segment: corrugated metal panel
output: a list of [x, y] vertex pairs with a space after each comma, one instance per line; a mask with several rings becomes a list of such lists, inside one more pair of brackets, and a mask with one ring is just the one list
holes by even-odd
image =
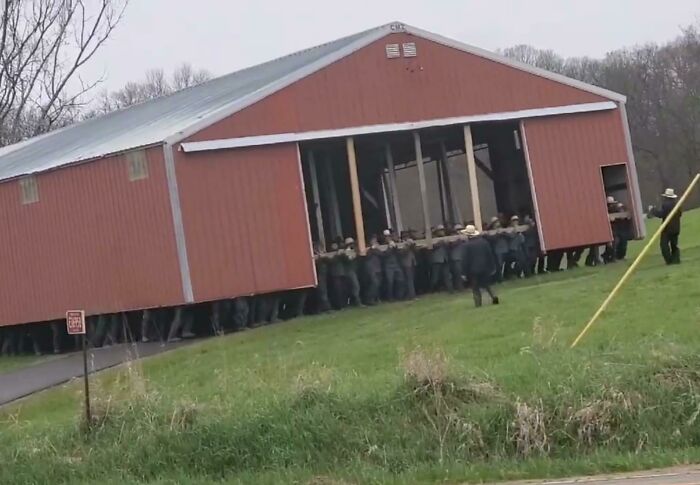
[[525, 136], [539, 211], [541, 227], [545, 248], [549, 250], [575, 247], [605, 242], [611, 239], [610, 226], [607, 213], [601, 166], [627, 163], [626, 145], [619, 110], [524, 120]]
[[350, 46], [354, 43], [384, 30], [385, 26], [362, 32], [227, 75], [165, 97], [150, 101], [94, 119], [89, 120], [7, 147], [0, 148], [0, 180], [20, 175], [42, 171], [68, 164], [92, 159], [136, 147], [156, 144], [201, 120], [218, 112], [291, 74]]
[[[397, 33], [375, 42], [251, 106], [192, 136], [186, 141], [196, 141], [277, 133], [287, 133], [388, 123], [394, 123], [608, 101], [603, 97], [435, 42], [405, 33]], [[420, 56], [414, 58], [386, 59], [386, 43], [415, 43]]]
[[315, 284], [304, 193], [296, 144], [283, 144], [269, 147], [218, 151], [194, 154], [176, 153], [176, 165], [189, 260], [195, 300], [204, 301], [234, 296], [311, 286]]
[[64, 318], [67, 309], [85, 309], [89, 314], [102, 313], [182, 303], [182, 293], [167, 190], [162, 148], [148, 149], [148, 178], [130, 182], [126, 158], [122, 156], [106, 159], [60, 171], [37, 175], [39, 202], [21, 205], [19, 180], [0, 184], [0, 275], [0, 325]]

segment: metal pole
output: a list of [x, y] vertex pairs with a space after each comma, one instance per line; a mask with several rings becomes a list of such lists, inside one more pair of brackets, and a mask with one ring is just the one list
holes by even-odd
[[86, 425], [89, 430], [92, 424], [90, 401], [89, 386], [88, 368], [87, 349], [87, 334], [85, 333], [82, 340], [83, 361], [84, 373], [85, 401], [85, 405]]
[[637, 267], [652, 245], [676, 214], [692, 191], [692, 190], [700, 179], [700, 174], [697, 174], [694, 178], [677, 204], [642, 250], [635, 260], [631, 265], [594, 315], [572, 343], [570, 348], [574, 348], [597, 320], [607, 307], [627, 280]]

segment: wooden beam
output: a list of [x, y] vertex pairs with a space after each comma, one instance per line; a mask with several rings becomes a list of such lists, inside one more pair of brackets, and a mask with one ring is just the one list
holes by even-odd
[[446, 146], [444, 140], [440, 140], [440, 162], [442, 169], [442, 175], [445, 187], [448, 211], [448, 216], [452, 224], [458, 223], [462, 223], [460, 210], [453, 192], [451, 182]]
[[326, 243], [320, 199], [317, 171], [314, 154], [313, 150], [309, 150], [308, 155], [309, 169], [310, 173], [312, 194], [314, 206], [317, 229], [317, 235], [321, 251], [325, 253], [326, 247]]
[[426, 184], [420, 135], [418, 131], [414, 131], [413, 134], [415, 152], [419, 178], [420, 191], [422, 206], [424, 223], [425, 237], [429, 247], [432, 245], [432, 235], [429, 208], [429, 203], [427, 195], [427, 188]]
[[440, 160], [436, 160], [436, 170], [438, 187], [438, 191], [440, 206], [440, 211], [442, 224], [445, 224], [449, 216], [448, 217], [449, 210], [447, 207], [445, 188], [443, 176], [443, 168], [442, 164]]
[[463, 127], [465, 143], [465, 150], [470, 187], [471, 197], [473, 212], [474, 224], [480, 232], [483, 228], [482, 219], [476, 172], [476, 166], [473, 145], [473, 139], [470, 125], [467, 124]]
[[339, 205], [337, 196], [337, 192], [334, 178], [332, 172], [331, 161], [324, 156], [321, 164], [324, 168], [323, 173], [325, 180], [325, 190], [332, 214], [331, 223], [331, 239], [343, 238], [342, 221], [340, 215]]
[[393, 229], [395, 228], [395, 220], [394, 215], [390, 206], [388, 193], [389, 189], [387, 181], [388, 176], [383, 172], [380, 178], [383, 201], [385, 213], [386, 228]]
[[385, 148], [385, 154], [386, 162], [389, 173], [389, 189], [391, 194], [396, 226], [396, 230], [400, 235], [403, 231], [403, 225], [396, 179], [396, 172], [390, 143], [386, 143]]
[[366, 251], [365, 234], [362, 213], [360, 191], [354, 140], [353, 136], [346, 138], [346, 145], [352, 197], [356, 234], [356, 246], [360, 255], [364, 255]]
[[491, 169], [485, 165], [482, 161], [475, 157], [475, 162], [476, 166], [482, 170], [492, 181], [493, 179], [493, 173]]

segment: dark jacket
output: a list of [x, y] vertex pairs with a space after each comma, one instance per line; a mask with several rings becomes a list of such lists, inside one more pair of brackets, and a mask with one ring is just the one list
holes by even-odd
[[509, 249], [509, 241], [506, 234], [498, 232], [487, 238], [493, 247], [493, 251], [497, 254], [504, 255], [508, 253]]
[[495, 258], [491, 246], [485, 238], [481, 236], [477, 236], [467, 240], [465, 254], [466, 258], [464, 262], [465, 273], [468, 275], [490, 275], [494, 273], [496, 269]]
[[400, 270], [398, 259], [397, 250], [395, 247], [389, 247], [382, 254], [382, 264], [384, 272], [388, 272]]
[[381, 253], [379, 249], [370, 247], [368, 248], [364, 263], [364, 266], [367, 272], [372, 274], [381, 273], [382, 269], [382, 258]]
[[447, 248], [444, 242], [436, 242], [433, 247], [430, 253], [430, 262], [433, 264], [439, 264], [448, 262], [448, 257]]
[[[654, 216], [658, 217], [665, 221], [677, 203], [677, 199], [666, 199], [662, 204], [661, 208], [655, 208], [652, 212]], [[681, 224], [682, 208], [679, 209], [664, 230], [664, 233], [669, 234], [679, 234], [681, 229]]]
[[464, 256], [466, 240], [458, 240], [453, 242], [449, 246], [449, 257], [450, 261], [462, 261]]
[[399, 259], [401, 264], [402, 268], [406, 268], [415, 267], [417, 263], [415, 253], [414, 244], [406, 243], [403, 247], [398, 250]]

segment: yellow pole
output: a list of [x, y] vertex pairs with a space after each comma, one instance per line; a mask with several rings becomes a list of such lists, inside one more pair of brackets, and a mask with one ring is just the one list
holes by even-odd
[[700, 179], [700, 173], [695, 176], [678, 202], [672, 211], [650, 239], [634, 261], [590, 320], [571, 345], [570, 348], [574, 348], [597, 320], [630, 276], [635, 270], [652, 245], [657, 239], [676, 213], [681, 207]]

